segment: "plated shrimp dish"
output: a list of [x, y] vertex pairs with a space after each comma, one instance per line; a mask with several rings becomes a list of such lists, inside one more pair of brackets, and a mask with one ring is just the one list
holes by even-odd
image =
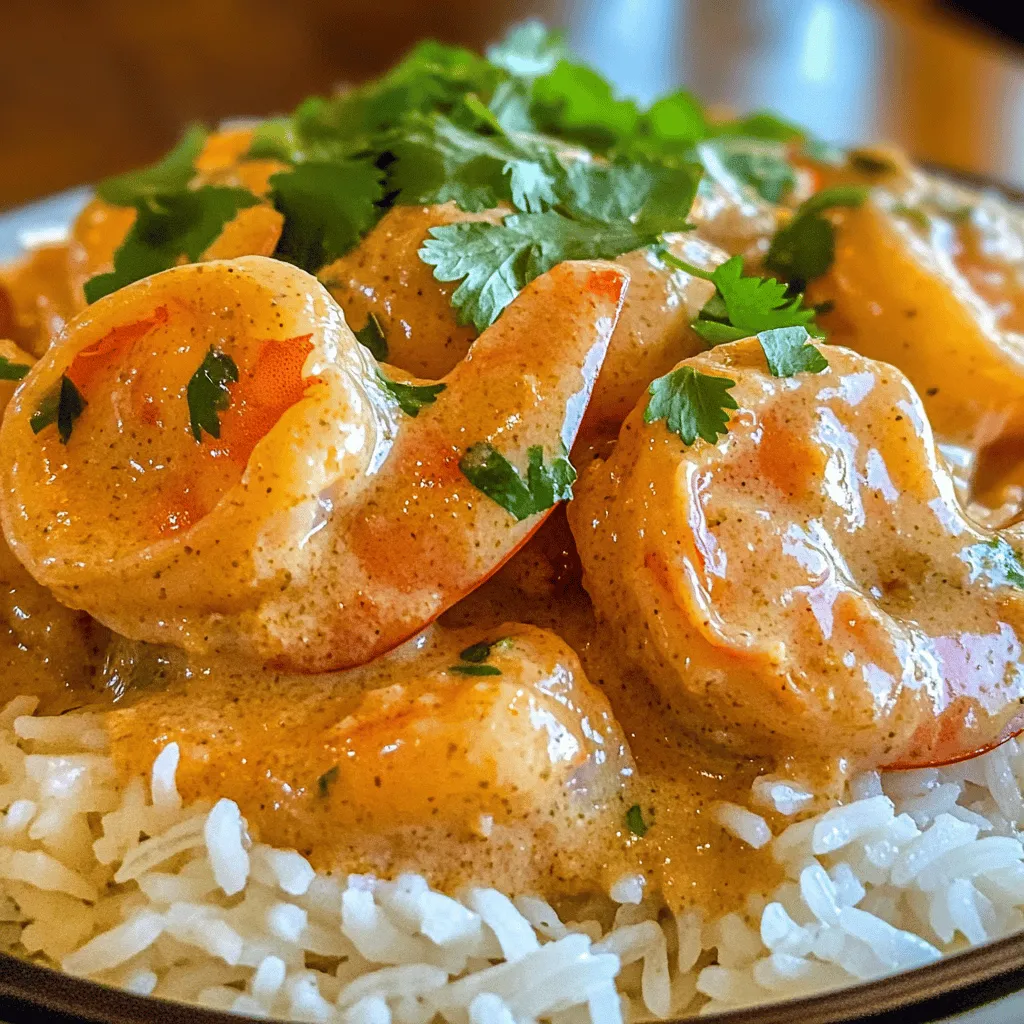
[[720, 1011], [860, 983], [1024, 928], [1024, 631], [1024, 213], [1003, 197], [962, 188], [886, 149], [837, 150], [769, 112], [726, 117], [679, 90], [641, 108], [566, 53], [559, 34], [528, 22], [482, 55], [427, 41], [380, 78], [265, 121], [189, 130], [160, 162], [101, 182], [66, 234], [0, 271], [0, 950], [103, 984], [251, 1016], [351, 1024], [613, 1024]]

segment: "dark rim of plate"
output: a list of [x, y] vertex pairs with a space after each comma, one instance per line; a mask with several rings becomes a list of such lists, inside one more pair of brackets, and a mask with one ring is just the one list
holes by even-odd
[[[1004, 938], [948, 956], [933, 964], [846, 988], [815, 995], [727, 1011], [709, 1018], [722, 1024], [925, 1024], [970, 1010], [1024, 989], [1024, 931]], [[57, 1024], [88, 1021], [106, 1024], [167, 1024], [186, 1021], [198, 1024], [231, 1024], [256, 1019], [138, 995], [68, 975], [0, 952], [0, 1021], [4, 1024], [35, 1024], [42, 1019]], [[924, 164], [925, 169], [940, 173], [953, 182], [970, 187], [996, 189], [1013, 202], [1024, 203], [1024, 192], [979, 176]]]

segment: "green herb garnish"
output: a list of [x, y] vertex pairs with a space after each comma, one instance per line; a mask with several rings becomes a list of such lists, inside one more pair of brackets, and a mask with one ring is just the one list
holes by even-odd
[[639, 838], [643, 838], [648, 832], [650, 827], [644, 820], [641, 808], [639, 804], [634, 804], [626, 811], [626, 823], [627, 827], [632, 834]]
[[826, 210], [838, 207], [855, 207], [863, 203], [870, 190], [863, 186], [842, 185], [822, 190], [809, 198], [798, 208], [790, 222], [779, 230], [774, 237], [765, 259], [765, 267], [788, 279], [793, 286], [802, 289], [806, 282], [827, 272], [834, 260], [835, 242], [835, 226], [821, 214]]
[[500, 669], [495, 666], [484, 664], [461, 664], [450, 666], [449, 671], [466, 676], [498, 676], [502, 674]]
[[128, 284], [174, 266], [183, 258], [193, 262], [197, 261], [239, 211], [257, 204], [259, 200], [246, 189], [208, 185], [195, 189], [189, 189], [173, 194], [141, 199], [136, 206], [137, 214], [135, 222], [114, 254], [114, 271], [91, 277], [84, 285], [85, 299], [91, 303]]
[[192, 376], [187, 387], [187, 399], [192, 433], [196, 441], [201, 443], [203, 430], [217, 440], [220, 436], [220, 422], [218, 414], [226, 410], [230, 403], [229, 385], [239, 381], [239, 372], [236, 364], [232, 358], [211, 346], [199, 367]]
[[271, 201], [286, 219], [275, 254], [313, 274], [350, 250], [379, 218], [380, 212], [376, 205], [383, 195], [382, 174], [369, 159], [336, 162], [308, 162], [270, 177]]
[[757, 336], [765, 355], [770, 372], [777, 377], [789, 377], [802, 372], [818, 373], [828, 368], [828, 362], [820, 350], [810, 343], [810, 336], [806, 328], [797, 326], [781, 328], [760, 332]]
[[387, 360], [389, 353], [389, 347], [378, 317], [373, 313], [369, 313], [366, 324], [360, 329], [354, 332], [356, 339], [379, 361]]
[[470, 447], [459, 463], [460, 469], [472, 485], [515, 517], [517, 521], [522, 521], [551, 507], [559, 501], [571, 499], [577, 473], [565, 455], [554, 457], [549, 465], [543, 464], [543, 446], [531, 446], [528, 450], [528, 468], [525, 482], [515, 466], [501, 453], [488, 442], [480, 442]]
[[329, 794], [331, 788], [337, 780], [339, 776], [339, 768], [336, 764], [329, 769], [317, 779], [317, 789], [318, 795], [322, 798], [326, 798]]
[[6, 356], [0, 355], [0, 380], [7, 381], [20, 381], [27, 375], [31, 368], [28, 364], [12, 363]]
[[35, 435], [50, 425], [56, 424], [61, 443], [66, 445], [70, 439], [75, 421], [80, 417], [87, 403], [71, 379], [65, 373], [60, 379], [43, 397], [36, 411], [30, 419], [30, 427]]
[[729, 410], [738, 408], [735, 398], [728, 392], [736, 383], [729, 378], [706, 374], [684, 365], [653, 381], [648, 389], [650, 396], [644, 414], [644, 422], [649, 423], [664, 420], [668, 429], [679, 436], [686, 445], [692, 445], [698, 436], [711, 444], [728, 431]]
[[438, 395], [446, 389], [446, 385], [442, 383], [430, 385], [414, 385], [389, 379], [382, 373], [378, 373], [378, 378], [382, 386], [398, 403], [403, 412], [409, 416], [415, 418], [422, 407], [434, 404]]
[[176, 146], [159, 161], [147, 168], [127, 172], [104, 180], [96, 188], [97, 196], [107, 202], [119, 206], [132, 206], [155, 198], [185, 191], [195, 174], [194, 163], [202, 151], [208, 136], [206, 130], [200, 126], [191, 126]]

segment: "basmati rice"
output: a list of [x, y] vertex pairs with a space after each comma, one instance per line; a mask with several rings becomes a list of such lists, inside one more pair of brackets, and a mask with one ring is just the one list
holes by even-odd
[[[564, 1024], [611, 1024], [721, 1009], [802, 995], [909, 968], [1024, 927], [1024, 849], [1016, 825], [1024, 820], [1024, 754], [1014, 740], [966, 765], [901, 773], [868, 773], [851, 781], [846, 803], [788, 826], [775, 838], [765, 817], [736, 803], [717, 804], [713, 812], [723, 828], [753, 846], [767, 846], [787, 877], [773, 892], [751, 895], [744, 910], [707, 922], [698, 908], [670, 914], [646, 890], [643, 875], [625, 875], [610, 888], [605, 922], [565, 920], [538, 895], [476, 888], [453, 894], [438, 893], [419, 875], [405, 874], [390, 882], [369, 876], [318, 874], [299, 853], [252, 842], [237, 806], [229, 800], [183, 806], [175, 781], [180, 751], [171, 743], [154, 761], [150, 782], [118, 786], [97, 715], [33, 718], [35, 701], [18, 697], [0, 712], [0, 948], [136, 993], [186, 1001], [250, 1016], [358, 1024], [505, 1024], [532, 1019]], [[815, 797], [801, 782], [772, 776], [756, 781], [749, 804], [784, 818], [803, 813]]]

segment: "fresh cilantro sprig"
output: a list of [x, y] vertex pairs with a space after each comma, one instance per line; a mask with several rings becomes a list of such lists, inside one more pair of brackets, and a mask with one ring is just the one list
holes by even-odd
[[206, 185], [196, 189], [186, 189], [178, 193], [141, 198], [136, 205], [137, 219], [114, 254], [114, 271], [94, 276], [84, 284], [85, 299], [92, 303], [118, 289], [150, 275], [173, 267], [183, 258], [193, 262], [197, 261], [239, 211], [257, 204], [259, 200], [248, 190], [236, 187]]
[[239, 382], [239, 373], [237, 365], [230, 355], [217, 351], [212, 345], [200, 365], [191, 377], [187, 386], [187, 401], [190, 417], [190, 427], [196, 442], [201, 444], [203, 430], [215, 439], [220, 439], [221, 428], [219, 414], [230, 406], [230, 385]]
[[572, 486], [576, 479], [576, 472], [566, 455], [555, 456], [549, 465], [544, 464], [542, 446], [531, 446], [527, 451], [528, 467], [525, 481], [519, 471], [504, 455], [488, 442], [478, 442], [470, 447], [460, 461], [459, 466], [462, 473], [473, 486], [507, 511], [519, 522], [552, 507], [557, 502], [572, 499]]
[[785, 285], [771, 278], [743, 275], [743, 257], [733, 256], [710, 272], [681, 260], [663, 247], [658, 256], [670, 266], [712, 282], [716, 288], [716, 293], [692, 323], [694, 330], [712, 346], [781, 328], [800, 327], [813, 334], [821, 334], [815, 320], [815, 310], [803, 305], [802, 295], [790, 296]]
[[863, 203], [869, 192], [866, 187], [855, 185], [843, 185], [825, 189], [810, 197], [799, 207], [790, 221], [775, 234], [765, 258], [765, 266], [788, 280], [793, 286], [801, 290], [808, 281], [827, 272], [834, 260], [835, 246], [835, 230], [833, 224], [821, 214], [825, 211], [838, 207], [856, 207]]
[[[506, 216], [501, 224], [473, 222], [433, 227], [419, 252], [420, 258], [434, 269], [434, 276], [442, 282], [461, 281], [451, 296], [460, 324], [473, 323], [479, 332], [487, 328], [530, 282], [564, 260], [607, 259], [656, 243], [664, 232], [684, 230], [700, 173], [689, 164], [677, 169], [641, 169], [640, 173], [599, 172], [589, 177], [569, 169], [566, 180], [586, 181], [586, 188], [580, 187], [575, 196], [575, 217], [553, 210], [531, 214], [522, 213]], [[628, 217], [617, 216], [625, 209], [631, 210]]]
[[736, 400], [730, 393], [736, 382], [729, 378], [703, 373], [688, 365], [683, 365], [652, 382], [648, 389], [650, 397], [644, 412], [644, 423], [650, 423], [664, 420], [668, 429], [678, 435], [688, 447], [699, 437], [710, 443], [715, 443], [719, 435], [727, 433], [729, 411], [738, 408]]
[[415, 385], [392, 380], [378, 371], [378, 378], [381, 385], [388, 394], [394, 399], [405, 414], [413, 418], [417, 417], [421, 409], [434, 403], [438, 395], [446, 389], [446, 385], [442, 383], [430, 385]]
[[192, 126], [185, 133], [175, 147], [158, 162], [146, 168], [131, 171], [106, 179], [97, 186], [96, 193], [99, 198], [114, 205], [127, 207], [156, 198], [184, 191], [188, 186], [195, 174], [195, 162], [202, 151], [208, 136], [207, 131], [200, 126]]
[[274, 255], [315, 273], [351, 249], [380, 217], [378, 202], [383, 196], [382, 174], [370, 159], [355, 159], [338, 162], [308, 162], [270, 176], [270, 199], [286, 220]]
[[63, 374], [57, 383], [45, 393], [36, 410], [30, 418], [30, 427], [35, 435], [50, 426], [56, 424], [59, 438], [62, 444], [66, 445], [71, 438], [75, 421], [82, 415], [87, 404], [77, 387], [67, 375]]
[[0, 355], [0, 380], [7, 381], [20, 381], [27, 375], [30, 370], [30, 366], [26, 364], [16, 363], [12, 363], [6, 356]]

